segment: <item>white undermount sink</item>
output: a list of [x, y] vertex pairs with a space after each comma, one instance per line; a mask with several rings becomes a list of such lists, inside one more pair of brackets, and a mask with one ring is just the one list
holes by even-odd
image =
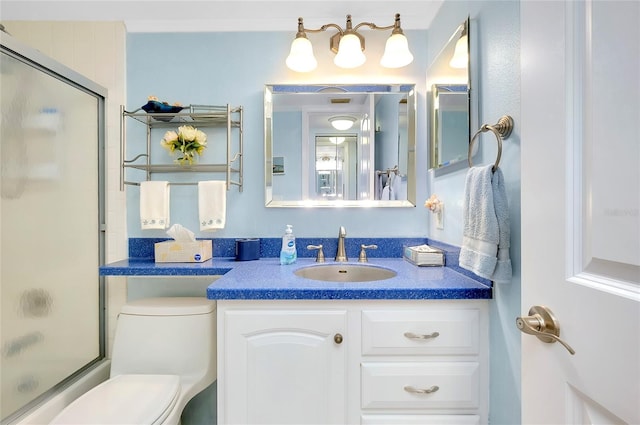
[[294, 272], [297, 276], [313, 280], [333, 282], [363, 282], [384, 280], [396, 276], [396, 272], [386, 268], [371, 265], [349, 264], [330, 264], [328, 265], [316, 265], [304, 267], [299, 269]]

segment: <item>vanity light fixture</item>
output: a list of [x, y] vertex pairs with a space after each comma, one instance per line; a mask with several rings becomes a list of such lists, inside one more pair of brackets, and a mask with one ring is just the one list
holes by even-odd
[[400, 22], [400, 14], [396, 14], [393, 25], [381, 27], [369, 22], [362, 22], [353, 27], [351, 19], [351, 15], [347, 15], [346, 29], [342, 29], [339, 25], [332, 23], [323, 25], [318, 29], [308, 29], [304, 28], [302, 17], [298, 18], [298, 29], [296, 37], [292, 43], [289, 55], [286, 60], [287, 66], [294, 71], [301, 72], [308, 72], [314, 70], [317, 66], [317, 61], [314, 56], [312, 44], [308, 39], [306, 33], [323, 32], [330, 28], [335, 28], [338, 32], [330, 38], [330, 48], [335, 54], [334, 63], [338, 66], [344, 68], [355, 68], [365, 63], [366, 57], [363, 53], [365, 49], [365, 38], [357, 32], [359, 28], [365, 26], [371, 29], [380, 30], [393, 30], [385, 46], [385, 50], [380, 62], [383, 67], [390, 68], [401, 68], [413, 62], [413, 56], [409, 50], [407, 38], [403, 33]]
[[469, 57], [468, 59], [468, 45], [467, 26], [465, 22], [462, 26], [462, 31], [460, 37], [457, 41], [455, 46], [454, 53], [449, 63], [450, 67], [458, 69], [465, 68], [468, 66]]
[[330, 123], [336, 130], [343, 131], [348, 130], [355, 124], [356, 118], [349, 116], [334, 116], [327, 119]]

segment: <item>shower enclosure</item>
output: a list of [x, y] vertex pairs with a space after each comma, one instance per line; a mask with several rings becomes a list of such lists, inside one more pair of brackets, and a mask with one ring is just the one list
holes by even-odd
[[104, 284], [98, 274], [104, 251], [104, 193], [105, 89], [4, 34], [0, 34], [1, 47], [0, 70], [0, 255], [1, 349], [0, 359], [1, 379], [1, 423], [13, 421], [24, 412], [57, 392], [95, 363], [104, 358]]

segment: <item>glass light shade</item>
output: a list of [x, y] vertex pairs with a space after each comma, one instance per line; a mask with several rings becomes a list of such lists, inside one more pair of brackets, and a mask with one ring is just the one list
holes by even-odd
[[342, 68], [355, 68], [360, 66], [365, 63], [366, 57], [363, 53], [360, 40], [356, 34], [345, 34], [340, 40], [337, 54], [334, 59], [334, 64]]
[[350, 129], [354, 124], [356, 120], [355, 118], [348, 116], [337, 116], [329, 118], [329, 121], [333, 127], [337, 130], [342, 131]]
[[345, 137], [330, 137], [329, 139], [331, 143], [336, 144], [341, 144], [345, 141]]
[[390, 68], [398, 68], [403, 67], [411, 63], [414, 58], [409, 50], [407, 38], [402, 34], [393, 34], [386, 40], [385, 50], [380, 62], [383, 67]]
[[291, 45], [290, 53], [286, 60], [287, 67], [296, 72], [308, 72], [314, 70], [317, 66], [317, 61], [313, 53], [313, 48], [311, 43], [306, 37], [296, 37]]
[[466, 35], [460, 37], [456, 43], [453, 56], [449, 64], [452, 68], [466, 68], [468, 65], [468, 51], [467, 47], [468, 43], [468, 39]]

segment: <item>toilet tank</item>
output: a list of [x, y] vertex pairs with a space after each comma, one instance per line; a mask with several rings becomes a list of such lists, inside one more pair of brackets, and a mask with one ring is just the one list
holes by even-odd
[[164, 374], [179, 375], [188, 381], [211, 377], [216, 378], [216, 302], [205, 298], [185, 297], [165, 297], [138, 300], [126, 304], [122, 308], [118, 318], [112, 353], [111, 377], [123, 374]]

